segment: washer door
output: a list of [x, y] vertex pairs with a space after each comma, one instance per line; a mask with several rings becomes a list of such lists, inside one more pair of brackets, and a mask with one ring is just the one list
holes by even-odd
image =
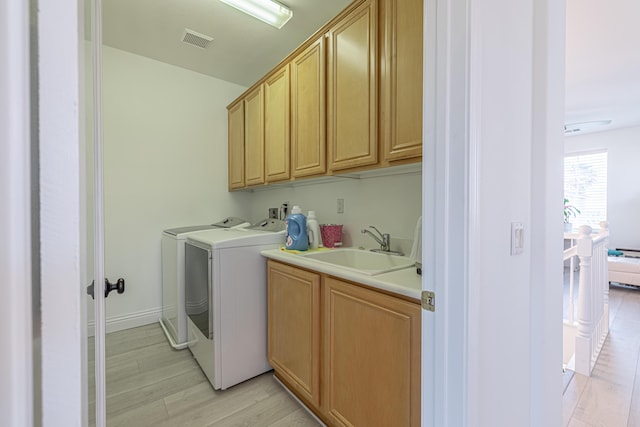
[[185, 302], [187, 315], [207, 339], [213, 339], [213, 326], [211, 312], [212, 302], [211, 285], [211, 250], [197, 246], [189, 242], [185, 243]]

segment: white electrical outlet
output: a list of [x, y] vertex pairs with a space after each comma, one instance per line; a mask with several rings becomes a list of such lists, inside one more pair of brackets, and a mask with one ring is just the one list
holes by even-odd
[[344, 213], [344, 199], [342, 198], [338, 198], [337, 201], [337, 213], [341, 214]]

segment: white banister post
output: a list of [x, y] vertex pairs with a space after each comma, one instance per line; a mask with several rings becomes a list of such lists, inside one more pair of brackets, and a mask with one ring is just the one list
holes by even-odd
[[593, 317], [591, 287], [591, 261], [593, 246], [593, 241], [591, 237], [592, 228], [588, 225], [584, 225], [579, 228], [579, 236], [577, 240], [577, 253], [580, 263], [577, 327], [575, 342], [575, 367], [577, 372], [583, 375], [590, 376], [591, 370], [592, 347], [591, 344], [591, 331], [593, 323]]
[[604, 290], [603, 294], [604, 318], [605, 336], [609, 333], [609, 291], [608, 268], [608, 260], [609, 238], [608, 240], [609, 233], [609, 229], [608, 222], [603, 220], [599, 222], [600, 228], [599, 234], [607, 236], [607, 243], [604, 250], [604, 265], [603, 278]]

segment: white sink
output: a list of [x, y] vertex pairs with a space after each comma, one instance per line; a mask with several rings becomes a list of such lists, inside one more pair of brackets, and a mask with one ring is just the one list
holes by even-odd
[[372, 252], [366, 250], [347, 248], [329, 250], [328, 251], [314, 252], [301, 255], [306, 258], [319, 262], [344, 268], [368, 275], [375, 275], [406, 268], [413, 267], [415, 263], [412, 259], [404, 256], [391, 255], [377, 252]]

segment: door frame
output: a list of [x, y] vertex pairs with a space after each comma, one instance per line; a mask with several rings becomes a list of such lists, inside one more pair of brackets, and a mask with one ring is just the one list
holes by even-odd
[[81, 132], [84, 127], [82, 111], [83, 79], [84, 20], [82, 0], [61, 0], [54, 2], [39, 0], [37, 9], [38, 37], [40, 161], [41, 276], [42, 344], [42, 425], [56, 425], [75, 426], [87, 425], [87, 358], [85, 301], [87, 284], [81, 274], [83, 226], [81, 190], [83, 186], [81, 146], [85, 139]]
[[[482, 122], [487, 99], [500, 103], [501, 93], [486, 94], [484, 77], [502, 64], [486, 64], [485, 50], [501, 49], [485, 10], [502, 10], [508, 1], [425, 0], [425, 34], [424, 99], [436, 99], [435, 106], [423, 103], [423, 290], [435, 290], [436, 313], [423, 311], [422, 334], [422, 426], [490, 425], [500, 414], [501, 408], [487, 408], [481, 398], [491, 393], [493, 385], [478, 381], [486, 359], [503, 357], [509, 354], [509, 342], [497, 348], [486, 344], [481, 338], [491, 333], [484, 324], [488, 312], [501, 309], [499, 304], [489, 309], [481, 305], [481, 289], [492, 286], [490, 273], [482, 269], [482, 264], [491, 254], [484, 253], [479, 237], [491, 221], [479, 219], [480, 208], [485, 216], [495, 196], [482, 187], [485, 130], [498, 124]], [[560, 423], [562, 412], [560, 363], [562, 324], [561, 268], [554, 268], [561, 256], [561, 222], [557, 221], [561, 197], [562, 126], [564, 114], [564, 68], [565, 0], [531, 0], [525, 12], [531, 19], [531, 45], [516, 39], [531, 55], [531, 96], [521, 108], [532, 111], [528, 123], [532, 133], [524, 136], [530, 144], [531, 187], [526, 189], [529, 200], [519, 200], [516, 213], [529, 218], [524, 259], [508, 261], [519, 264], [513, 270], [531, 274], [522, 280], [528, 288], [528, 330], [523, 331], [528, 359], [522, 361], [521, 375], [529, 389], [524, 393], [512, 395], [513, 403], [527, 410], [519, 419], [533, 425], [556, 425]], [[497, 199], [492, 214], [497, 215], [501, 205]], [[504, 307], [506, 322], [514, 312]]]

